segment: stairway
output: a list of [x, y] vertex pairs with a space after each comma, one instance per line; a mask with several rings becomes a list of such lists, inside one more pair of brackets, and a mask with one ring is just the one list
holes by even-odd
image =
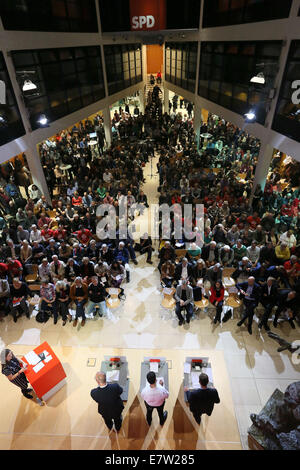
[[[145, 87], [145, 103], [147, 103], [148, 96], [148, 92], [150, 91], [152, 92], [154, 85], [155, 87], [156, 81], [155, 79], [155, 84], [153, 85], [150, 84], [150, 78], [151, 74], [148, 74], [147, 77], [147, 79]], [[159, 95], [163, 103], [164, 98], [163, 81], [162, 79], [162, 83], [159, 85], [158, 85], [162, 92]]]

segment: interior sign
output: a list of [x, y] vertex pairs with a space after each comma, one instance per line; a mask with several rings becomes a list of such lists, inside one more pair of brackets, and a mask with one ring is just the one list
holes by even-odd
[[166, 30], [166, 0], [130, 0], [130, 11], [131, 31], [151, 31]]
[[132, 19], [132, 29], [142, 29], [145, 24], [148, 30], [154, 27], [155, 23], [155, 19], [152, 15], [148, 15], [146, 16], [134, 16]]

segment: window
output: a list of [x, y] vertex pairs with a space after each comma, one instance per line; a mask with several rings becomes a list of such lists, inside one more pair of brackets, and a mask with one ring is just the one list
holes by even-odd
[[203, 23], [203, 28], [212, 27], [223, 26], [265, 21], [286, 18], [289, 16], [292, 0], [209, 0], [204, 0]]
[[[278, 64], [281, 50], [281, 41], [257, 41], [252, 43], [247, 42], [201, 43], [201, 49], [198, 94], [202, 96], [242, 115], [249, 111], [250, 107], [254, 105], [257, 112], [257, 121], [264, 124], [267, 111], [266, 111], [269, 92], [273, 88], [278, 68]], [[265, 64], [263, 70], [266, 80], [266, 84], [258, 90], [256, 86], [250, 83], [250, 79], [260, 71], [257, 67], [261, 63]]]
[[25, 103], [29, 112], [32, 129], [39, 128], [38, 120], [41, 114], [45, 114], [50, 122], [66, 115], [101, 99], [105, 96], [103, 76], [101, 61], [101, 52], [98, 46], [92, 47], [52, 49], [31, 51], [12, 51], [12, 57], [16, 71], [27, 70], [35, 71], [35, 76], [34, 81], [37, 86], [38, 96], [28, 94], [25, 98]]
[[16, 100], [12, 86], [6, 66], [3, 54], [0, 51], [0, 80], [4, 82], [5, 86], [5, 104], [0, 104], [0, 146], [5, 144], [25, 134], [25, 132]]
[[300, 81], [300, 41], [294, 40], [291, 44], [284, 75], [280, 91], [272, 127], [275, 130], [299, 142], [300, 142], [300, 82], [296, 83], [296, 81]]
[[104, 46], [104, 50], [108, 85], [109, 95], [113, 94], [130, 86], [142, 80], [142, 73], [141, 44], [129, 44], [127, 45], [120, 45]]
[[0, 14], [3, 23], [4, 29], [11, 30], [46, 31], [79, 32], [97, 32], [98, 30], [95, 4], [95, 0], [13, 0], [1, 0], [0, 5]]
[[198, 42], [185, 42], [183, 43], [166, 43], [165, 48], [165, 74], [166, 80], [192, 92], [195, 92], [195, 86], [197, 62], [197, 58]]

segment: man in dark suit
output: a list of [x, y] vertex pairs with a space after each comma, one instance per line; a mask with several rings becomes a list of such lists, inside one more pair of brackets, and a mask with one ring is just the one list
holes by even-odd
[[118, 383], [111, 383], [107, 384], [106, 379], [106, 374], [102, 372], [98, 372], [95, 377], [95, 379], [99, 386], [91, 391], [91, 396], [98, 404], [98, 413], [101, 414], [104, 420], [107, 427], [111, 430], [113, 426], [113, 420], [117, 433], [120, 429], [122, 424], [122, 412], [124, 408], [123, 402], [120, 396], [123, 392], [123, 390]]
[[179, 327], [185, 322], [181, 312], [184, 308], [186, 311], [186, 322], [189, 323], [193, 313], [193, 290], [186, 279], [183, 279], [181, 284], [178, 285], [175, 292], [174, 297], [176, 301], [176, 305], [175, 312], [179, 320]]
[[265, 307], [265, 311], [259, 324], [258, 328], [264, 327], [266, 331], [271, 331], [267, 323], [273, 308], [277, 302], [278, 290], [276, 285], [276, 281], [273, 277], [268, 277], [266, 284], [262, 286], [261, 291], [260, 303]]
[[260, 286], [255, 282], [255, 278], [251, 275], [246, 282], [238, 283], [236, 287], [242, 295], [243, 301], [245, 307], [245, 311], [241, 320], [237, 324], [237, 326], [241, 326], [245, 321], [248, 317], [248, 331], [251, 336], [252, 332], [252, 326], [254, 311], [257, 306], [260, 299]]
[[183, 257], [182, 262], [177, 264], [175, 270], [175, 279], [177, 282], [181, 279], [191, 280], [193, 273], [193, 267], [192, 263], [189, 263], [187, 258]]
[[183, 390], [187, 393], [187, 397], [190, 407], [190, 409], [197, 423], [200, 424], [201, 422], [201, 415], [204, 414], [211, 415], [214, 408], [214, 404], [220, 403], [220, 399], [217, 390], [214, 388], [209, 388], [207, 387], [209, 380], [207, 374], [201, 373], [199, 377], [200, 389], [195, 390], [191, 391], [186, 386]]

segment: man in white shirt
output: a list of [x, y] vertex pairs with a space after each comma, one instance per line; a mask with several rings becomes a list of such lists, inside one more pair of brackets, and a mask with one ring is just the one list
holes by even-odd
[[291, 248], [294, 246], [296, 246], [296, 238], [293, 234], [293, 232], [292, 230], [288, 230], [280, 236], [280, 242], [285, 243], [286, 243], [289, 248]]
[[162, 380], [158, 383], [154, 372], [150, 371], [147, 375], [147, 382], [148, 382], [142, 391], [141, 395], [144, 400], [146, 406], [147, 412], [146, 419], [149, 426], [151, 425], [152, 419], [152, 413], [154, 408], [156, 408], [159, 416], [161, 426], [165, 423], [168, 413], [167, 411], [163, 411], [165, 400], [169, 396], [169, 392], [163, 387], [163, 382]]
[[41, 243], [42, 241], [41, 231], [39, 230], [38, 230], [36, 225], [32, 225], [32, 231], [31, 229], [29, 240], [31, 244], [35, 242]]

